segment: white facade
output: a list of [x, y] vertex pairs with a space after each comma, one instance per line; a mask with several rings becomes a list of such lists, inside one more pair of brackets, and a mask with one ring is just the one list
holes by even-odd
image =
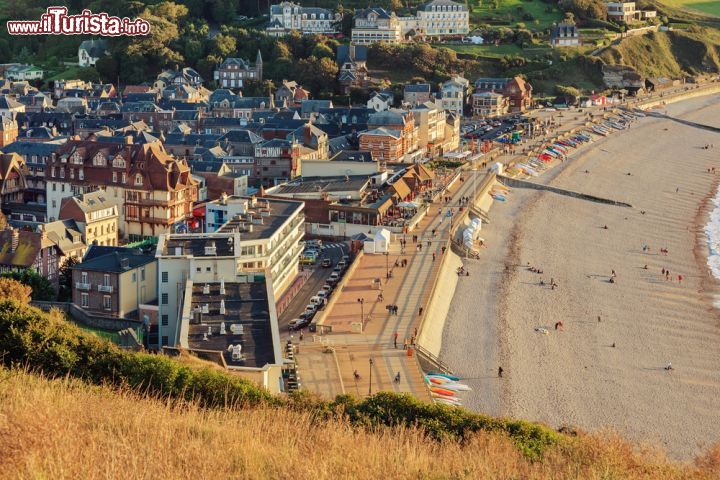
[[287, 34], [294, 30], [306, 34], [333, 34], [337, 33], [336, 23], [339, 19], [334, 16], [330, 10], [321, 8], [306, 8], [292, 2], [285, 1], [279, 4], [270, 6], [270, 22], [266, 30], [271, 36], [282, 36]]
[[449, 0], [434, 0], [424, 5], [417, 11], [417, 16], [422, 35], [429, 36], [464, 35], [469, 32], [469, 13], [466, 5], [453, 2]]
[[469, 81], [461, 77], [455, 77], [443, 83], [441, 90], [441, 97], [442, 107], [445, 111], [450, 112], [459, 117], [463, 116], [464, 107], [466, 100], [466, 96], [469, 86]]
[[[299, 257], [302, 251], [301, 240], [305, 233], [303, 203], [289, 200], [257, 200], [254, 206], [252, 198], [228, 197], [224, 200], [207, 203], [206, 218], [217, 218], [220, 212], [231, 221], [217, 231], [213, 223], [213, 233], [179, 234], [160, 234], [156, 255], [158, 262], [159, 336], [161, 344], [166, 336], [167, 345], [177, 344], [179, 308], [188, 279], [195, 283], [218, 282], [223, 279], [229, 282], [240, 281], [249, 274], [265, 274], [268, 282], [272, 284], [275, 298], [269, 300], [277, 302], [295, 278], [299, 270]], [[264, 215], [266, 202], [272, 202], [282, 209], [284, 221], [271, 231], [260, 233], [261, 228], [269, 229], [272, 221], [269, 215]], [[221, 246], [214, 250], [190, 249], [190, 245]], [[233, 220], [238, 214], [245, 220], [264, 223], [251, 223]], [[261, 216], [247, 216], [256, 210]]]

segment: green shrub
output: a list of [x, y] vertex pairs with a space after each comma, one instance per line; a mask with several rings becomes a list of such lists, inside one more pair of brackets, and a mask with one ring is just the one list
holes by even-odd
[[526, 456], [540, 459], [547, 447], [559, 443], [564, 436], [546, 427], [528, 422], [500, 419], [458, 408], [422, 402], [408, 394], [382, 392], [362, 400], [345, 394], [329, 402], [307, 392], [292, 393], [286, 397], [273, 397], [267, 391], [244, 379], [213, 369], [193, 369], [165, 356], [128, 352], [63, 320], [60, 315], [47, 314], [35, 308], [5, 299], [0, 304], [0, 365], [27, 367], [49, 376], [74, 376], [91, 383], [126, 387], [155, 396], [191, 400], [204, 407], [232, 407], [239, 408], [263, 404], [307, 412], [318, 422], [336, 418], [346, 418], [352, 425], [373, 428], [400, 426], [415, 426], [424, 429], [430, 437], [438, 440], [464, 441], [480, 430], [505, 432]]
[[155, 395], [193, 400], [204, 406], [220, 406], [244, 404], [274, 403], [275, 399], [267, 392], [249, 381], [210, 369], [194, 370], [167, 357], [142, 353], [127, 352], [52, 315], [46, 314], [34, 308], [11, 301], [2, 301], [0, 305], [0, 351], [4, 366], [26, 366], [50, 376], [75, 376], [94, 383], [127, 386]]

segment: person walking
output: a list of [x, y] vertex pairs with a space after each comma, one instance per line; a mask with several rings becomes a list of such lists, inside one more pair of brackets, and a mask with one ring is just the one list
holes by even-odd
[[408, 339], [409, 338], [405, 337], [403, 343], [403, 350], [407, 350], [408, 348]]
[[504, 371], [502, 367], [500, 366], [498, 369], [498, 377], [501, 378], [502, 378], [503, 374]]
[[423, 307], [419, 307], [419, 316], [422, 316], [423, 312], [424, 308], [423, 310]]
[[394, 336], [394, 347], [396, 350], [398, 346], [397, 343], [398, 338], [399, 334], [397, 331], [395, 331]]

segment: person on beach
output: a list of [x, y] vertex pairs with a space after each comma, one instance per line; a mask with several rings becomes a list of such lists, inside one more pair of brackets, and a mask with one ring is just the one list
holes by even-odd
[[422, 316], [424, 310], [423, 307], [419, 307], [419, 316]]
[[403, 342], [403, 350], [407, 350], [408, 348], [408, 338], [406, 337]]
[[683, 276], [682, 275], [678, 275], [678, 282], [680, 285], [683, 279]]
[[501, 378], [502, 378], [503, 374], [503, 370], [504, 371], [502, 367], [500, 366], [498, 369], [498, 377]]
[[397, 383], [400, 383], [401, 379], [401, 375], [400, 372], [397, 372], [397, 373], [394, 380], [396, 384]]
[[394, 341], [394, 348], [397, 349], [397, 342], [399, 334], [397, 331], [395, 331], [394, 336], [393, 343]]
[[669, 362], [666, 367], [663, 368], [667, 371], [672, 371], [673, 369], [671, 362]]

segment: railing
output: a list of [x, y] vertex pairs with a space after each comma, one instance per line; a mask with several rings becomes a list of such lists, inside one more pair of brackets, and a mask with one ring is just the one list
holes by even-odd
[[112, 293], [113, 291], [113, 286], [109, 285], [98, 285], [98, 291], [103, 292]]
[[75, 285], [77, 290], [90, 290], [91, 288], [91, 284], [89, 283], [76, 282], [76, 284]]
[[174, 220], [170, 218], [165, 218], [150, 216], [140, 216], [126, 215], [125, 218], [126, 221], [132, 221], [144, 223], [167, 225], [174, 223]]

